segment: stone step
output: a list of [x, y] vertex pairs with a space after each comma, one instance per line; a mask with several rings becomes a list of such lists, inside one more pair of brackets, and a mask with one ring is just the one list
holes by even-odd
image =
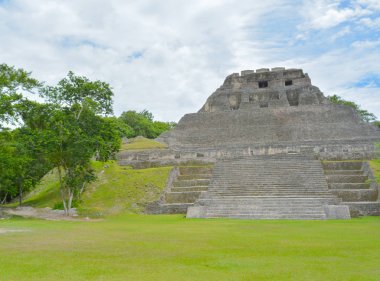
[[236, 214], [245, 214], [258, 215], [262, 214], [265, 215], [288, 214], [300, 214], [304, 215], [309, 214], [323, 214], [325, 213], [322, 207], [317, 207], [313, 208], [309, 208], [305, 209], [305, 208], [301, 209], [301, 208], [296, 209], [288, 208], [267, 208], [245, 209], [216, 209], [214, 208], [210, 210], [207, 209], [205, 210], [206, 214], [227, 214], [231, 215]]
[[368, 189], [370, 188], [370, 184], [368, 183], [329, 183], [328, 185], [331, 190], [340, 189]]
[[237, 188], [210, 188], [208, 189], [210, 194], [218, 193], [222, 192], [223, 193], [233, 193], [238, 194], [241, 192], [269, 192], [267, 193], [274, 192], [282, 192], [286, 193], [288, 192], [313, 193], [317, 192], [326, 193], [331, 193], [329, 188], [324, 188], [326, 189], [318, 188], [320, 189], [304, 188], [239, 188], [235, 187]]
[[266, 188], [299, 188], [308, 188], [312, 189], [324, 187], [327, 187], [327, 183], [312, 183], [312, 185], [307, 183], [287, 183], [265, 182], [243, 182], [240, 184], [233, 182], [220, 181], [214, 180], [215, 181], [211, 182], [210, 187], [217, 188], [221, 187], [230, 188], [236, 188], [240, 187], [249, 188], [261, 188], [259, 187]]
[[345, 202], [341, 204], [343, 204], [349, 206], [351, 215], [352, 217], [365, 216], [369, 216], [367, 215], [374, 216], [380, 216], [380, 202]]
[[326, 170], [361, 170], [364, 162], [348, 161], [330, 161], [332, 162], [326, 161], [328, 162], [322, 162], [323, 168]]
[[238, 205], [214, 206], [210, 205], [211, 208], [206, 207], [205, 210], [216, 210], [214, 211], [221, 210], [230, 210], [253, 211], [258, 210], [258, 211], [266, 209], [266, 210], [271, 211], [283, 210], [304, 211], [317, 210], [321, 210], [324, 208], [319, 204], [315, 203], [314, 205], [307, 204], [303, 205], [288, 204], [288, 205], [252, 205], [236, 206]]
[[281, 204], [286, 205], [302, 204], [317, 205], [335, 204], [341, 202], [341, 199], [337, 198], [331, 198], [309, 197], [294, 197], [256, 196], [255, 197], [249, 196], [233, 196], [228, 197], [217, 197], [209, 199], [207, 198], [201, 198], [197, 200], [197, 204], [202, 205], [226, 205], [230, 204], [235, 205], [258, 205], [263, 204], [265, 205], [272, 204], [276, 206]]
[[293, 192], [291, 191], [300, 192], [329, 192], [329, 188], [320, 188], [322, 187], [316, 188], [294, 187], [273, 187], [269, 186], [267, 187], [259, 186], [261, 187], [251, 186], [243, 186], [241, 187], [225, 187], [227, 188], [219, 187], [210, 187], [209, 190], [210, 193], [215, 192], [243, 192], [256, 191], [271, 192], [276, 191]]
[[187, 192], [167, 192], [164, 197], [165, 203], [193, 203], [198, 199], [202, 192], [203, 191], [191, 191]]
[[233, 193], [220, 192], [218, 193], [206, 193], [205, 192], [204, 197], [210, 198], [217, 197], [287, 197], [285, 198], [291, 197], [295, 197], [299, 198], [300, 197], [302, 198], [310, 196], [313, 197], [333, 197], [335, 196], [333, 192], [325, 193], [309, 193], [303, 192], [305, 193], [289, 192], [272, 192], [268, 193], [264, 192], [242, 192], [237, 194]]
[[[281, 169], [283, 170], [278, 172], [287, 171], [292, 171], [300, 169], [300, 168], [305, 169], [311, 172], [315, 172], [320, 171], [320, 168], [312, 168], [304, 165], [292, 166], [288, 165], [287, 167], [276, 166], [272, 165], [265, 166], [261, 165], [256, 166], [238, 165], [233, 165], [229, 166], [224, 166], [222, 167], [222, 171], [232, 169], [230, 168], [237, 169], [245, 171], [250, 171], [255, 170], [260, 172], [264, 172], [269, 173], [268, 168], [270, 169], [283, 168]], [[214, 173], [217, 174], [221, 172], [217, 171]]]
[[288, 214], [278, 214], [269, 216], [265, 214], [260, 215], [250, 214], [237, 214], [233, 215], [225, 214], [214, 215], [210, 214], [204, 216], [204, 218], [223, 218], [244, 219], [252, 219], [256, 220], [260, 219], [265, 220], [275, 220], [282, 219], [297, 220], [295, 219], [304, 220], [322, 220], [326, 219], [326, 215], [321, 213], [322, 214], [314, 214], [306, 215], [298, 214], [300, 215]]
[[371, 201], [377, 201], [378, 195], [378, 191], [373, 189], [352, 189], [348, 190], [344, 189], [331, 189], [332, 193], [342, 199], [343, 202], [350, 202]]
[[328, 175], [363, 175], [364, 173], [364, 171], [362, 170], [325, 170], [325, 174]]
[[174, 204], [160, 204], [159, 209], [159, 211], [155, 213], [157, 214], [186, 214], [188, 207], [193, 205], [193, 203], [176, 203]]
[[327, 175], [326, 178], [328, 183], [364, 183], [368, 180], [368, 176], [360, 175]]
[[180, 165], [179, 170], [180, 175], [185, 175], [202, 174], [212, 174], [212, 170], [213, 170], [212, 166], [181, 166]]
[[193, 180], [182, 180], [173, 182], [173, 187], [181, 187], [198, 186], [202, 186], [207, 185], [207, 187], [210, 183], [210, 179], [195, 179]]
[[208, 190], [208, 186], [190, 186], [188, 187], [173, 187], [171, 188], [171, 192], [181, 192], [198, 191], [206, 191]]
[[184, 180], [201, 179], [210, 179], [212, 176], [212, 174], [192, 174], [190, 175], [179, 175], [177, 179], [180, 180]]

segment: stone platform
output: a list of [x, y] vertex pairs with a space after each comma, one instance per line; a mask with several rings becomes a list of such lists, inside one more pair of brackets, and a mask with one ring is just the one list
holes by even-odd
[[[289, 155], [287, 156], [273, 156], [251, 157], [224, 160], [215, 164], [213, 176], [208, 191], [203, 193], [193, 206], [188, 208], [187, 217], [192, 218], [200, 217], [207, 218], [225, 217], [234, 218], [263, 219], [305, 219], [350, 218], [348, 206], [340, 206], [341, 200], [329, 190], [320, 160], [298, 155]], [[325, 210], [331, 208], [330, 205], [335, 205], [335, 215]]]

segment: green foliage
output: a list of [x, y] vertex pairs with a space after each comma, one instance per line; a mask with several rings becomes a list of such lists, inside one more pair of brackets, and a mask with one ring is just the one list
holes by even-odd
[[43, 96], [50, 102], [54, 109], [45, 121], [44, 129], [54, 134], [50, 139], [51, 148], [48, 154], [49, 161], [54, 164], [58, 171], [60, 182], [60, 190], [64, 208], [67, 214], [69, 213], [73, 200], [78, 200], [85, 187], [84, 185], [96, 179], [90, 166], [90, 159], [95, 155], [97, 159], [105, 161], [112, 157], [119, 149], [121, 142], [120, 137], [121, 133], [119, 124], [112, 118], [104, 118], [100, 115], [105, 115], [112, 112], [112, 92], [108, 84], [103, 82], [97, 81], [93, 82], [84, 77], [75, 76], [72, 72], [69, 72], [68, 77], [63, 79], [54, 87], [46, 87], [43, 91]]
[[27, 72], [22, 69], [16, 69], [15, 67], [4, 64], [0, 64], [0, 130], [2, 125], [6, 125], [9, 123], [14, 124], [18, 114], [17, 108], [24, 99], [21, 91], [25, 91], [33, 93], [41, 87], [42, 83], [31, 77], [31, 73]]
[[[59, 178], [57, 169], [54, 169], [49, 172], [45, 174], [45, 175], [32, 191], [26, 194], [24, 198], [24, 205], [29, 206], [41, 208], [49, 207], [53, 207], [58, 204], [62, 204], [63, 205], [59, 190], [60, 186], [59, 185]], [[12, 206], [12, 203], [7, 205]]]
[[42, 91], [42, 96], [46, 98], [51, 103], [59, 105], [64, 108], [71, 108], [76, 110], [76, 116], [79, 116], [83, 108], [90, 108], [93, 113], [100, 114], [112, 114], [112, 101], [113, 93], [109, 84], [98, 80], [94, 81], [90, 81], [88, 78], [81, 76], [76, 76], [73, 72], [69, 71], [67, 77], [58, 82], [57, 86], [47, 86]]
[[46, 161], [45, 154], [45, 135], [25, 127], [21, 127], [12, 131], [6, 131], [0, 132], [0, 157], [2, 160], [0, 164], [0, 198], [5, 198], [1, 201], [7, 202], [6, 201], [18, 196], [20, 205], [21, 205], [23, 192], [27, 191], [36, 186], [36, 185], [46, 172], [51, 169], [51, 165]]
[[380, 128], [380, 121], [376, 121], [374, 122], [376, 126]]
[[152, 139], [158, 137], [162, 133], [171, 129], [175, 127], [176, 123], [172, 122], [167, 122], [153, 121], [153, 114], [146, 110], [139, 113], [135, 111], [131, 110], [122, 113], [119, 119], [131, 129], [125, 136], [129, 138], [133, 137], [140, 136], [146, 137]]
[[[0, 165], [0, 198], [4, 195], [5, 201], [17, 195], [21, 200], [23, 192], [35, 186], [45, 173], [55, 167], [59, 175], [60, 190], [65, 210], [69, 211], [73, 200], [78, 199], [83, 191], [86, 183], [94, 181], [95, 176], [90, 165], [90, 159], [94, 156], [100, 160], [105, 161], [113, 157], [120, 147], [121, 141], [121, 136], [130, 131], [128, 127], [118, 119], [104, 116], [112, 113], [112, 98], [113, 94], [109, 84], [99, 81], [90, 81], [87, 77], [76, 76], [72, 71], [55, 86], [43, 86], [36, 80], [31, 78], [29, 73], [21, 69], [16, 69], [3, 64], [0, 68], [0, 122], [9, 123], [15, 120], [19, 121], [19, 128], [12, 131], [1, 130], [0, 141], [2, 145], [0, 153], [4, 160]], [[19, 91], [35, 91], [45, 99], [45, 104], [26, 100]]]
[[328, 96], [329, 101], [335, 104], [338, 104], [348, 106], [354, 109], [362, 119], [363, 121], [368, 122], [376, 121], [376, 116], [372, 113], [368, 112], [367, 110], [361, 109], [361, 107], [357, 104], [351, 101], [344, 100], [344, 99], [337, 95], [332, 95], [334, 96]]

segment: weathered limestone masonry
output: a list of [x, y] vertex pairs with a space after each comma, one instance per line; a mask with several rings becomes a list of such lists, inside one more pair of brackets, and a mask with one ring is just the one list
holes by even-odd
[[[198, 113], [186, 114], [175, 129], [161, 135], [158, 140], [167, 144], [170, 149], [120, 154], [120, 163], [137, 167], [187, 163], [216, 163], [209, 190], [203, 190], [194, 205], [188, 208], [187, 217], [195, 217], [278, 218], [308, 218], [312, 219], [335, 218], [349, 218], [348, 205], [352, 215], [365, 214], [380, 214], [377, 184], [372, 184], [369, 190], [365, 190], [365, 182], [360, 182], [362, 190], [346, 190], [347, 185], [337, 189], [340, 180], [343, 185], [350, 181], [366, 181], [368, 166], [365, 161], [373, 158], [375, 154], [374, 143], [380, 141], [380, 130], [373, 125], [363, 122], [352, 108], [339, 105], [331, 104], [317, 87], [312, 85], [309, 76], [300, 69], [287, 69], [278, 67], [271, 69], [246, 70], [228, 76], [221, 87], [212, 94]], [[334, 164], [321, 164], [321, 160], [327, 161], [362, 160], [361, 168], [352, 173], [338, 170], [336, 176], [332, 176], [335, 172], [327, 168]], [[282, 184], [281, 178], [286, 175], [286, 184]]]

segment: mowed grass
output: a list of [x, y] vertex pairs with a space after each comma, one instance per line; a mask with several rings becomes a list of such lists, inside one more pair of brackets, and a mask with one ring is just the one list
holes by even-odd
[[136, 150], [156, 149], [166, 149], [167, 145], [164, 144], [151, 139], [148, 139], [140, 136], [135, 138], [129, 139], [129, 143], [125, 144], [122, 144], [121, 149], [121, 151]]
[[267, 221], [186, 219], [179, 215], [154, 216], [142, 215], [123, 215], [96, 222], [74, 222], [13, 219], [0, 221], [0, 229], [25, 230], [26, 232], [0, 234], [0, 280], [130, 280], [167, 280], [219, 280], [308, 280], [379, 280], [380, 270], [378, 263], [380, 259], [380, 217], [369, 217], [344, 221]]
[[376, 179], [378, 184], [380, 184], [380, 159], [378, 159], [370, 161], [370, 165]]
[[172, 166], [136, 170], [126, 166], [120, 166], [115, 162], [111, 161], [106, 163], [98, 162], [94, 162], [92, 165], [97, 172], [98, 178], [96, 182], [90, 184], [82, 195], [78, 210], [81, 215], [97, 216], [110, 215], [124, 213], [139, 213], [143, 211], [148, 203], [158, 200], [166, 184]]
[[[103, 162], [93, 161], [92, 165], [97, 176], [97, 180], [87, 185], [85, 191], [82, 195], [77, 207], [80, 215], [87, 216], [98, 216], [111, 215], [123, 213], [138, 213], [142, 212], [148, 203], [159, 199], [160, 195], [166, 184], [171, 167], [170, 166], [137, 170], [127, 166], [120, 166], [114, 161]], [[36, 189], [34, 190], [25, 197], [23, 205], [41, 208], [48, 207], [52, 208], [56, 205], [61, 202], [59, 187], [59, 180], [57, 172], [54, 170], [46, 175]], [[17, 202], [7, 206], [17, 206]]]

